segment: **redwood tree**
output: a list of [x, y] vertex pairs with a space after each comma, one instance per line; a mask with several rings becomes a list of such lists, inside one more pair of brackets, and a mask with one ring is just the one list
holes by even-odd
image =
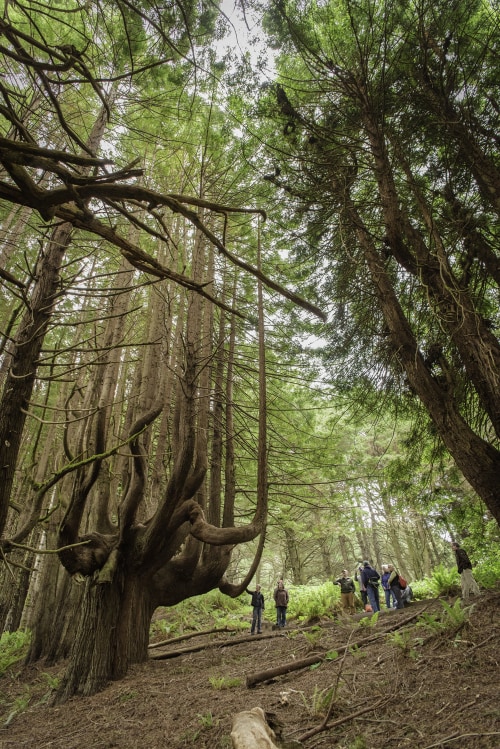
[[[500, 174], [497, 166], [499, 114], [495, 91], [498, 74], [499, 19], [488, 2], [419, 2], [411, 3], [336, 0], [311, 6], [285, 0], [268, 6], [267, 27], [271, 42], [282, 49], [275, 86], [264, 86], [259, 110], [275, 117], [275, 136], [265, 130], [272, 167], [264, 178], [278, 189], [280, 199], [295, 208], [296, 255], [315, 268], [319, 293], [332, 312], [326, 363], [336, 362], [336, 383], [367, 401], [393, 404], [395, 409], [409, 413], [417, 397], [428, 418], [426, 439], [439, 439], [496, 520], [500, 523], [500, 431], [499, 256], [498, 231]], [[422, 433], [422, 409], [414, 431]]]

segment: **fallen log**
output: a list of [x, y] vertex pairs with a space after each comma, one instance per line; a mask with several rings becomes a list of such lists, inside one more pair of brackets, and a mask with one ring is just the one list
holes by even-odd
[[253, 687], [257, 684], [286, 674], [290, 672], [306, 668], [321, 662], [325, 659], [325, 654], [319, 655], [319, 654], [302, 659], [289, 662], [283, 665], [262, 671], [247, 675], [246, 680], [247, 689]]
[[200, 636], [210, 635], [211, 634], [225, 632], [236, 632], [237, 630], [232, 629], [226, 626], [222, 628], [213, 628], [208, 630], [198, 631], [193, 632], [182, 635], [159, 642], [149, 644], [148, 647], [150, 649], [161, 647], [167, 645], [173, 644]]
[[198, 652], [205, 649], [220, 647], [226, 647], [240, 644], [248, 642], [256, 642], [273, 637], [282, 636], [272, 633], [266, 635], [262, 634], [255, 636], [250, 635], [238, 638], [223, 640], [215, 640], [208, 643], [204, 643], [174, 650], [168, 652], [152, 655], [151, 658], [157, 660], [168, 659], [191, 653]]

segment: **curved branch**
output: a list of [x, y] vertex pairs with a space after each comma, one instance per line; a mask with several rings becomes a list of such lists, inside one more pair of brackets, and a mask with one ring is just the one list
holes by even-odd
[[140, 444], [140, 436], [152, 423], [159, 415], [162, 410], [162, 406], [153, 409], [139, 418], [131, 428], [129, 437], [130, 441], [130, 449], [133, 459], [133, 475], [125, 496], [118, 510], [120, 534], [120, 542], [124, 539], [136, 516], [137, 510], [144, 497], [144, 490], [146, 475], [146, 462]]

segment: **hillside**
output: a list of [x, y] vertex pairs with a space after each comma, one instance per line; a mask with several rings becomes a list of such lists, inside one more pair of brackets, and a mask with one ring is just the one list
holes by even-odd
[[[476, 749], [493, 749], [500, 746], [500, 727], [498, 641], [500, 630], [500, 589], [483, 593], [468, 610], [463, 622], [453, 603], [436, 600], [414, 603], [403, 611], [383, 612], [375, 626], [368, 626], [366, 617], [320, 622], [318, 626], [295, 628], [292, 621], [287, 632], [264, 631], [263, 635], [251, 638], [230, 632], [205, 635], [150, 651], [154, 657], [182, 648], [209, 647], [136, 666], [124, 680], [110, 684], [104, 692], [89, 698], [74, 699], [61, 706], [50, 706], [50, 685], [61, 669], [40, 666], [6, 674], [0, 680], [2, 699], [2, 723], [0, 739], [1, 749], [112, 749], [165, 748], [229, 749], [232, 716], [242, 710], [261, 705], [282, 737], [301, 741], [303, 747], [350, 749], [394, 748], [429, 749], [437, 747]], [[245, 685], [247, 675], [319, 653], [331, 653], [337, 651], [338, 657], [249, 688]], [[331, 728], [304, 739], [305, 733], [320, 725], [329, 706]], [[5, 724], [13, 709], [27, 706]]]

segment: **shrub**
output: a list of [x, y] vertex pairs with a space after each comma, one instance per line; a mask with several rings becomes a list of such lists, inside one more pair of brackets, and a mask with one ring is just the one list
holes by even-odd
[[15, 663], [24, 659], [27, 653], [30, 641], [31, 633], [25, 630], [20, 630], [11, 633], [7, 632], [3, 633], [0, 638], [0, 677], [11, 666]]

